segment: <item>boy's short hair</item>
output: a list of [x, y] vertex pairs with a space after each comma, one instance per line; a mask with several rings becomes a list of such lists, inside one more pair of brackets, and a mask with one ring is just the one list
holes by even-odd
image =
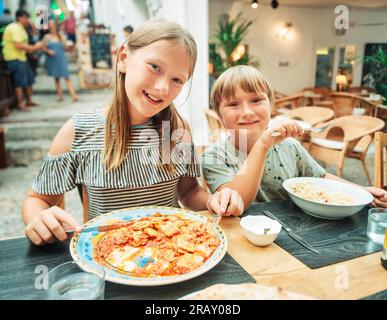
[[235, 96], [236, 89], [239, 87], [245, 92], [252, 93], [262, 92], [266, 93], [270, 102], [271, 106], [274, 106], [274, 100], [275, 98], [273, 89], [263, 74], [254, 67], [245, 65], [239, 65], [230, 68], [223, 72], [216, 80], [212, 88], [210, 96], [210, 102], [212, 109], [219, 114], [219, 108], [223, 98], [228, 100]]

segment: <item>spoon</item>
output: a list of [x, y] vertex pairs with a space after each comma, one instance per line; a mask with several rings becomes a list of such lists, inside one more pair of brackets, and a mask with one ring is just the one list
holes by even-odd
[[[330, 126], [330, 122], [325, 125], [320, 127], [314, 128], [310, 128], [304, 129], [304, 133], [308, 132], [312, 132], [319, 133], [323, 131]], [[270, 135], [271, 137], [275, 137], [283, 135], [281, 133], [277, 131], [273, 131]]]

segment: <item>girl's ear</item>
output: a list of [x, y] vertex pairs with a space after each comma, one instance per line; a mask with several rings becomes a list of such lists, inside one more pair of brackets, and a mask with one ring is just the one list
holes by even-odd
[[120, 73], [126, 73], [126, 69], [127, 53], [126, 47], [123, 44], [119, 50], [118, 56], [118, 60], [117, 65], [118, 63], [118, 69]]

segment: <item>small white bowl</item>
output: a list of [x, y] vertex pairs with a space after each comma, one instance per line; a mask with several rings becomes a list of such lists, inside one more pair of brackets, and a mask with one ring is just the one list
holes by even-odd
[[[278, 236], [282, 228], [281, 224], [275, 220], [269, 218], [265, 216], [246, 216], [241, 219], [240, 224], [243, 229], [245, 235], [250, 242], [258, 246], [266, 246], [272, 243]], [[271, 229], [265, 234], [263, 230], [267, 228]]]

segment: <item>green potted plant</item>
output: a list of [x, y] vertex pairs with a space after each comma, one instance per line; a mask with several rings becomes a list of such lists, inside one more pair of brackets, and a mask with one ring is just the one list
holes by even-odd
[[383, 104], [387, 106], [387, 53], [379, 46], [377, 53], [371, 56], [365, 56], [364, 63], [369, 63], [375, 65], [373, 76], [375, 80], [375, 89], [378, 94], [382, 95], [384, 99]]
[[220, 19], [218, 23], [218, 28], [214, 36], [215, 42], [209, 44], [209, 60], [213, 67], [213, 76], [215, 78], [229, 67], [242, 64], [247, 65], [259, 66], [257, 59], [249, 55], [244, 45], [243, 47], [243, 42], [253, 21], [244, 19], [242, 17], [242, 13], [239, 13], [235, 18], [231, 19], [228, 16], [227, 19]]

